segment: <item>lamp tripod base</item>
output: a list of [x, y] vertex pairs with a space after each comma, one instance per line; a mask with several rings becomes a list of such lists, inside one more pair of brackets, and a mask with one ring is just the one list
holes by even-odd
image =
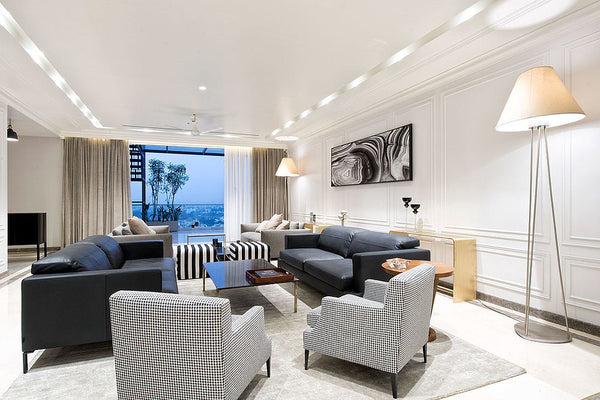
[[564, 330], [550, 326], [541, 324], [531, 320], [530, 319], [527, 334], [525, 334], [525, 322], [518, 322], [514, 327], [516, 333], [521, 337], [528, 340], [544, 343], [550, 343], [554, 344], [563, 343], [567, 343], [572, 341], [572, 337], [570, 333]]

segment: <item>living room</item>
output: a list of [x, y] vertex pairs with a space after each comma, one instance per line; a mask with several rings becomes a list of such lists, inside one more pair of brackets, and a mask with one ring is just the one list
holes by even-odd
[[[427, 364], [420, 349], [399, 372], [398, 391], [403, 398], [585, 398], [600, 394], [600, 295], [596, 288], [600, 278], [599, 215], [595, 209], [600, 197], [595, 156], [600, 146], [600, 107], [596, 99], [600, 86], [600, 2], [585, 0], [512, 1], [399, 2], [385, 1], [381, 4], [240, 2], [152, 4], [96, 4], [68, 1], [46, 2], [0, 1], [2, 57], [0, 80], [0, 128], [18, 133], [18, 141], [0, 140], [0, 293], [3, 300], [0, 392], [7, 398], [117, 398], [115, 360], [109, 347], [100, 344], [38, 349], [28, 355], [29, 371], [22, 372], [21, 285], [36, 258], [31, 246], [9, 246], [7, 214], [45, 212], [47, 244], [50, 254], [85, 237], [64, 240], [74, 221], [65, 219], [65, 150], [71, 138], [173, 148], [222, 149], [224, 186], [224, 232], [231, 243], [242, 237], [241, 224], [262, 222], [276, 213], [319, 232], [327, 227], [407, 233], [419, 240], [419, 248], [430, 251], [429, 261], [453, 265], [453, 276], [441, 279], [430, 317], [430, 326], [439, 333], [429, 345]], [[263, 364], [239, 398], [391, 398], [389, 376], [377, 369], [310, 351], [308, 370], [304, 369], [303, 335], [310, 312], [320, 306], [327, 293], [297, 272], [297, 296], [291, 283], [224, 291], [207, 276], [205, 293], [201, 279], [178, 279], [179, 294], [229, 299], [233, 314], [243, 314], [256, 306], [264, 307], [265, 329], [272, 342], [272, 375], [268, 378]], [[586, 117], [563, 125], [547, 125], [548, 165], [542, 138], [538, 190], [532, 193], [538, 132], [496, 130], [519, 76], [541, 66], [551, 66]], [[332, 155], [346, 145], [361, 146], [363, 139], [410, 126], [409, 176], [377, 184], [333, 183], [365, 172], [348, 169], [338, 174]], [[535, 322], [564, 331], [567, 312], [572, 342], [548, 345], [520, 337], [512, 326], [525, 318], [526, 308]], [[457, 240], [474, 240], [474, 271], [463, 268], [456, 256]], [[260, 170], [252, 153], [274, 148], [269, 171], [259, 185], [249, 171]], [[266, 188], [283, 156], [293, 159], [299, 175], [277, 178], [277, 190]], [[464, 284], [474, 295], [466, 301], [452, 301]], [[87, 234], [109, 234], [124, 218]], [[536, 227], [528, 226], [532, 204], [537, 204]], [[74, 373], [75, 385], [52, 384]], [[185, 184], [202, 192], [201, 182]], [[272, 263], [285, 264], [277, 253]], [[269, 203], [257, 213], [257, 203]], [[269, 195], [276, 191], [277, 206]]]

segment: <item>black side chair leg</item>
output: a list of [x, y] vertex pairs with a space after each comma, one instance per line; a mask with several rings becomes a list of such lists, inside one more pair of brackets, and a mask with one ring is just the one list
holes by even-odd
[[309, 351], [310, 350], [305, 350], [305, 354], [304, 369], [307, 370], [308, 370]]
[[267, 376], [270, 377], [271, 375], [271, 358], [268, 358], [267, 362], [266, 360]]
[[425, 343], [425, 345], [423, 347], [423, 351], [424, 363], [427, 363], [427, 343]]
[[397, 374], [393, 373], [391, 375], [391, 381], [393, 398], [396, 399], [397, 397]]
[[28, 371], [28, 358], [27, 353], [23, 352], [23, 374], [26, 374]]

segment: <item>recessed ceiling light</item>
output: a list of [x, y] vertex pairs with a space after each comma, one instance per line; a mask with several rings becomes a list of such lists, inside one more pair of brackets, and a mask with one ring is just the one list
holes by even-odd
[[297, 141], [299, 138], [296, 136], [279, 136], [275, 138], [275, 139], [279, 141]]
[[200, 86], [199, 85], [198, 90], [202, 91], [206, 91], [207, 89], [207, 87], [205, 86]]
[[288, 128], [293, 125], [295, 121], [291, 120], [287, 121], [284, 125], [285, 128]]

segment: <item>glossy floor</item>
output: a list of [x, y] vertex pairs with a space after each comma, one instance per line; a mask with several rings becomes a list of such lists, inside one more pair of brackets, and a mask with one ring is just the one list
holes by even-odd
[[[600, 347], [597, 341], [574, 339], [572, 343], [559, 345], [542, 344], [523, 340], [516, 335], [513, 328], [515, 321], [510, 317], [491, 310], [477, 303], [455, 303], [447, 296], [438, 293], [432, 317], [432, 325], [525, 368], [528, 373], [504, 381], [451, 397], [451, 399], [504, 399], [508, 398], [547, 399], [579, 399], [600, 392]], [[4, 392], [21, 373], [20, 330], [20, 282], [28, 262], [23, 259], [11, 262], [12, 277], [0, 277], [0, 394]], [[36, 354], [29, 358], [35, 360]]]

